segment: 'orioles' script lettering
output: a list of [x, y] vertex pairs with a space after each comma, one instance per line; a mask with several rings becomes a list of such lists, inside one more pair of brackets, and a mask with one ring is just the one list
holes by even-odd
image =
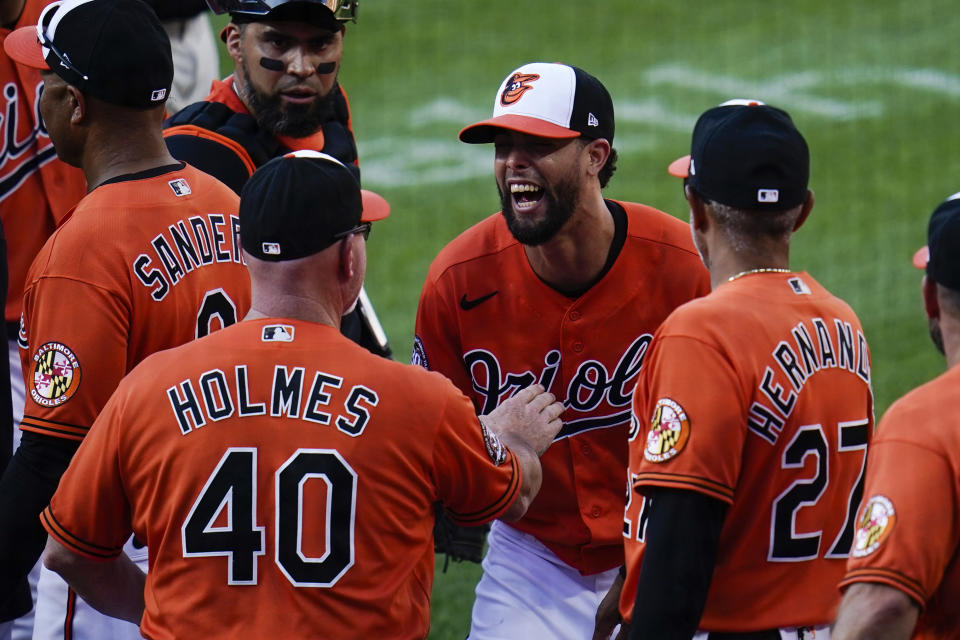
[[747, 425], [753, 432], [774, 444], [795, 406], [799, 394], [808, 380], [819, 371], [831, 369], [841, 369], [851, 372], [870, 385], [870, 368], [868, 348], [865, 338], [860, 330], [854, 331], [850, 323], [839, 319], [826, 321], [821, 318], [811, 318], [807, 324], [800, 322], [791, 331], [790, 339], [780, 341], [771, 353], [773, 364], [766, 367], [758, 388], [759, 394], [767, 399], [768, 403], [755, 401], [749, 411]]
[[595, 360], [587, 360], [581, 363], [569, 381], [565, 393], [553, 390], [561, 367], [561, 354], [559, 350], [551, 350], [544, 357], [544, 367], [538, 375], [531, 371], [518, 373], [508, 372], [504, 374], [496, 356], [487, 350], [477, 349], [464, 354], [463, 359], [473, 381], [473, 388], [482, 398], [481, 414], [489, 413], [504, 400], [529, 385], [538, 383], [562, 400], [565, 407], [588, 414], [605, 405], [611, 409], [627, 408], [602, 415], [596, 415], [564, 421], [564, 425], [555, 439], [560, 439], [586, 431], [623, 425], [630, 420], [631, 412], [629, 407], [636, 378], [652, 338], [652, 334], [643, 334], [634, 340], [622, 355], [611, 373], [604, 364]]
[[169, 226], [167, 232], [157, 235], [151, 242], [151, 249], [137, 256], [133, 264], [133, 271], [144, 286], [151, 289], [151, 297], [156, 301], [163, 300], [173, 286], [196, 268], [216, 263], [233, 262], [242, 264], [238, 217], [215, 213], [210, 213], [202, 216], [194, 216]]
[[208, 370], [195, 379], [188, 378], [167, 389], [166, 393], [181, 434], [187, 435], [211, 422], [216, 422], [233, 416], [242, 417], [268, 416], [302, 420], [322, 425], [333, 425], [340, 431], [353, 437], [361, 435], [371, 416], [371, 411], [379, 402], [379, 396], [374, 390], [362, 385], [353, 385], [345, 399], [335, 407], [330, 407], [331, 397], [329, 391], [342, 388], [343, 378], [319, 371], [314, 372], [311, 381], [303, 367], [275, 366], [271, 388], [252, 397], [246, 365], [236, 365], [231, 376], [219, 369]]
[[[22, 95], [16, 83], [10, 82], [3, 87], [2, 98], [5, 102], [0, 115], [4, 133], [0, 155], [0, 201], [16, 191], [26, 178], [42, 166], [56, 157], [56, 153], [44, 127], [37, 107], [43, 86], [41, 81], [36, 87], [34, 105], [31, 112], [34, 125], [22, 133], [19, 140], [17, 136], [20, 129], [20, 108], [23, 100], [25, 110], [29, 108], [29, 101]], [[25, 119], [29, 126], [31, 120]]]

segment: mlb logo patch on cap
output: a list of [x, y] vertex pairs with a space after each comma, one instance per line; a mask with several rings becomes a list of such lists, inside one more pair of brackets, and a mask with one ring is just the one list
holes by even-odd
[[266, 242], [262, 244], [262, 250], [264, 254], [269, 255], [280, 255], [281, 251], [280, 244], [271, 242]]
[[779, 201], [779, 190], [775, 189], [758, 189], [757, 201], [761, 203], [775, 203]]

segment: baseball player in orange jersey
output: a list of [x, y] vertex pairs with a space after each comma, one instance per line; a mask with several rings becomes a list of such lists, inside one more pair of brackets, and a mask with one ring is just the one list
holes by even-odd
[[543, 459], [545, 486], [523, 519], [510, 525], [494, 522], [473, 611], [471, 638], [589, 638], [598, 603], [623, 561], [622, 536], [629, 397], [655, 329], [673, 308], [708, 290], [708, 281], [683, 222], [644, 205], [603, 199], [601, 191], [614, 171], [614, 117], [611, 97], [597, 79], [578, 68], [561, 64], [531, 63], [510, 73], [497, 91], [493, 117], [463, 129], [459, 139], [469, 143], [495, 143], [495, 172], [504, 210], [471, 227], [445, 247], [430, 267], [419, 303], [413, 361], [444, 374], [472, 399], [478, 413], [487, 412], [528, 384], [539, 383], [563, 400], [564, 427]]
[[[469, 401], [442, 376], [377, 357], [340, 334], [336, 325], [358, 297], [366, 266], [365, 239], [372, 222], [387, 215], [385, 202], [362, 197], [357, 181], [342, 163], [328, 155], [304, 150], [271, 161], [254, 173], [241, 195], [242, 244], [252, 280], [253, 308], [245, 321], [200, 340], [150, 357], [123, 381], [78, 452], [42, 520], [51, 534], [44, 560], [105, 611], [139, 622], [147, 638], [424, 638], [428, 632], [433, 560], [433, 506], [439, 500], [456, 521], [467, 524], [521, 516], [540, 485], [539, 455], [559, 429], [562, 406], [535, 384], [479, 422]], [[151, 549], [150, 573], [145, 577], [119, 551], [132, 529]]]
[[941, 203], [929, 218], [928, 245], [916, 253], [914, 264], [926, 270], [922, 290], [932, 341], [945, 356], [949, 371], [905, 395], [891, 406], [881, 420], [868, 457], [865, 492], [847, 571], [840, 585], [845, 592], [834, 629], [835, 640], [960, 639], [960, 566], [956, 562], [960, 541], [960, 522], [956, 516], [960, 507], [960, 431], [957, 427], [956, 408], [960, 402], [960, 283], [960, 192]]
[[[7, 331], [12, 419], [12, 439], [5, 420], [0, 430], [0, 451], [19, 446], [19, 424], [23, 409], [24, 387], [16, 338], [22, 309], [23, 285], [28, 267], [59, 221], [84, 196], [86, 184], [82, 171], [59, 160], [41, 120], [36, 105], [43, 84], [37, 70], [18, 65], [8, 56], [0, 52], [0, 76], [3, 88], [0, 92], [0, 115], [3, 123], [0, 130], [0, 218], [6, 239], [9, 282], [5, 299], [5, 318]], [[42, 9], [51, 0], [7, 0], [0, 5], [0, 43], [18, 26], [35, 24]], [[8, 620], [33, 605], [24, 595], [19, 602], [0, 602], [0, 620]], [[33, 614], [16, 622], [16, 638], [30, 638]], [[0, 621], [0, 640], [5, 637], [6, 624]], [[9, 459], [0, 454], [0, 471]], [[9, 412], [5, 399], [0, 405], [0, 411]], [[33, 571], [31, 583], [35, 590], [35, 575]]]
[[632, 621], [629, 638], [783, 638], [827, 638], [838, 598], [830, 587], [840, 581], [853, 537], [855, 513], [861, 497], [866, 448], [873, 425], [869, 348], [853, 310], [805, 273], [789, 270], [789, 241], [813, 208], [813, 194], [808, 190], [809, 152], [805, 141], [786, 112], [755, 101], [734, 100], [704, 112], [694, 128], [691, 154], [671, 164], [671, 173], [684, 178], [694, 240], [711, 275], [712, 293], [675, 310], [657, 331], [634, 393], [635, 422], [630, 432], [630, 500], [625, 514], [632, 527], [626, 541], [627, 571], [620, 608]]
[[[37, 516], [48, 502], [71, 456], [121, 378], [149, 353], [180, 344], [234, 321], [249, 308], [249, 284], [238, 243], [237, 196], [219, 182], [169, 156], [160, 129], [164, 99], [173, 75], [168, 40], [153, 11], [139, 0], [70, 0], [50, 5], [40, 17], [38, 27], [24, 27], [5, 38], [5, 51], [19, 63], [43, 70], [44, 89], [39, 108], [62, 161], [82, 167], [91, 190], [43, 247], [28, 273], [20, 338], [27, 393], [22, 442], [0, 485], [0, 495], [16, 495], [0, 513], [2, 536], [17, 542], [0, 550], [1, 586], [25, 573], [41, 553], [45, 537]], [[57, 576], [45, 571], [40, 578], [34, 638], [121, 638], [137, 631], [133, 626], [100, 616], [75, 598]], [[145, 561], [146, 549], [129, 546], [130, 553]]]

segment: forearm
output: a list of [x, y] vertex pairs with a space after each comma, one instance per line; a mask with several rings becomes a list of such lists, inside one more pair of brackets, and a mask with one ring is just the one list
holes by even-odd
[[502, 443], [509, 448], [517, 460], [521, 471], [521, 485], [516, 498], [508, 510], [501, 516], [501, 520], [511, 522], [521, 519], [538, 493], [542, 482], [542, 468], [538, 454], [524, 440], [505, 434], [501, 438]]
[[559, 417], [563, 411], [563, 406], [552, 393], [545, 392], [541, 385], [530, 385], [502, 403], [489, 413], [479, 417], [484, 429], [495, 435], [515, 456], [521, 470], [521, 486], [517, 497], [509, 509], [500, 518], [512, 522], [522, 517], [539, 491], [542, 480], [540, 457], [548, 448], [563, 424]]
[[108, 561], [93, 560], [74, 553], [50, 537], [43, 555], [44, 566], [61, 575], [74, 591], [89, 604], [103, 614], [139, 624], [144, 611], [144, 587], [146, 574], [124, 553]]
[[849, 587], [844, 596], [831, 636], [835, 640], [908, 640], [911, 636], [919, 614], [919, 607], [909, 596], [895, 588], [880, 583], [856, 583]]
[[600, 603], [595, 618], [593, 640], [608, 640], [613, 631], [621, 621], [619, 610], [619, 602], [625, 577], [623, 566], [609, 589]]

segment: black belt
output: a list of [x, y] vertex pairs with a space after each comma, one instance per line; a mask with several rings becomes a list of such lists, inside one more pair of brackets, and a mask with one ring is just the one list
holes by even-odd
[[781, 640], [781, 636], [778, 628], [764, 631], [728, 633], [730, 632], [711, 632], [707, 635], [708, 640]]
[[7, 322], [6, 324], [7, 334], [8, 340], [17, 340], [19, 333], [19, 321], [14, 322]]

